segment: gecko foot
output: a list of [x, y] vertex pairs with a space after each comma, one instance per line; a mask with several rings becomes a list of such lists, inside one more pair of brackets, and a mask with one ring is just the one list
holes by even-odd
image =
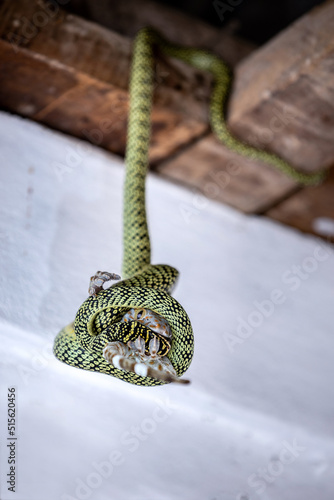
[[114, 273], [105, 272], [97, 271], [95, 275], [90, 278], [90, 282], [88, 292], [90, 296], [96, 296], [99, 292], [103, 290], [103, 286], [104, 282], [112, 280], [120, 280], [121, 278], [120, 276]]
[[141, 341], [136, 342], [138, 339], [134, 342], [136, 350], [134, 350], [122, 342], [118, 341], [111, 342], [106, 345], [103, 351], [103, 356], [107, 362], [111, 364], [116, 368], [125, 371], [131, 372], [144, 377], [150, 377], [160, 381], [171, 382], [182, 384], [187, 384], [190, 380], [182, 379], [178, 377], [174, 368], [167, 356], [159, 357], [145, 356], [142, 351], [143, 347], [139, 345]]

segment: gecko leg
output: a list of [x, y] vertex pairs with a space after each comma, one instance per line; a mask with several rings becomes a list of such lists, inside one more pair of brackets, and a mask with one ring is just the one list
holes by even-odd
[[[175, 370], [170, 361], [166, 356], [162, 357], [153, 357], [145, 355], [145, 347], [141, 345], [143, 339], [138, 338], [135, 342], [131, 342], [131, 348], [122, 342], [118, 341], [111, 342], [106, 345], [103, 351], [103, 356], [107, 362], [111, 364], [116, 368], [125, 371], [132, 372], [144, 377], [150, 377], [160, 381], [173, 382], [184, 384], [189, 383], [189, 380], [179, 378], [176, 373]], [[141, 350], [133, 350], [133, 346], [135, 349], [139, 348]]]
[[90, 278], [90, 282], [88, 291], [89, 295], [94, 296], [96, 296], [99, 292], [103, 290], [103, 286], [104, 282], [112, 280], [120, 280], [121, 278], [120, 276], [114, 273], [105, 272], [97, 271], [95, 275]]

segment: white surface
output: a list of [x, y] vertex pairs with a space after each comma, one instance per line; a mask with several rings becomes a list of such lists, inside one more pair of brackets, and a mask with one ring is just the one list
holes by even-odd
[[[54, 336], [62, 326], [72, 321], [81, 302], [86, 298], [89, 278], [97, 269], [120, 273], [121, 265], [121, 230], [123, 165], [120, 160], [107, 153], [23, 119], [1, 113], [0, 118], [1, 162], [1, 371], [1, 500], [85, 500], [161, 500], [168, 499], [197, 500], [254, 499], [287, 500], [333, 500], [334, 494], [333, 288], [334, 254], [331, 246], [264, 219], [246, 216], [152, 176], [148, 178], [148, 203], [154, 263], [170, 263], [182, 272], [174, 294], [188, 312], [195, 331], [195, 357], [186, 377], [192, 380], [191, 386], [135, 387], [105, 375], [76, 370], [57, 361], [50, 353]], [[17, 492], [7, 491], [6, 407], [8, 386], [17, 387]], [[257, 311], [255, 303], [278, 297], [282, 302], [268, 307], [267, 317]], [[260, 323], [241, 338], [239, 328], [241, 319]], [[98, 464], [108, 461], [109, 465], [97, 473]], [[296, 276], [296, 266], [302, 266], [301, 279]]]

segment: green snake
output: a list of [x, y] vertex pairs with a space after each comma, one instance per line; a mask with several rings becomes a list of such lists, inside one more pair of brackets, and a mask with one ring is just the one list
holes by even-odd
[[79, 308], [74, 323], [62, 329], [55, 339], [54, 353], [57, 358], [71, 366], [107, 374], [136, 385], [149, 386], [159, 385], [169, 382], [188, 382], [180, 378], [190, 365], [193, 356], [194, 342], [192, 327], [188, 316], [184, 309], [170, 294], [179, 272], [169, 265], [152, 265], [150, 255], [150, 240], [147, 224], [145, 202], [145, 181], [148, 165], [148, 154], [150, 135], [150, 118], [154, 80], [154, 46], [158, 46], [167, 56], [180, 59], [201, 70], [209, 71], [215, 77], [210, 106], [210, 119], [213, 131], [226, 146], [250, 158], [262, 160], [278, 168], [302, 184], [318, 183], [323, 177], [323, 173], [309, 174], [298, 172], [284, 160], [270, 153], [258, 150], [235, 139], [228, 130], [224, 118], [223, 111], [231, 80], [229, 69], [220, 59], [207, 51], [178, 47], [166, 41], [154, 29], [146, 28], [140, 31], [135, 39], [130, 82], [130, 106], [126, 155], [126, 174], [124, 190], [123, 235], [123, 280], [103, 290], [104, 282], [120, 276], [105, 272], [99, 272], [91, 278], [90, 295]]

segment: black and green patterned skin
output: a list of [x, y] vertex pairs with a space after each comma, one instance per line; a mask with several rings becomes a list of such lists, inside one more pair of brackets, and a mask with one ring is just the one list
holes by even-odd
[[[167, 354], [178, 376], [182, 375], [190, 365], [193, 356], [194, 346], [193, 332], [189, 318], [184, 309], [170, 294], [179, 273], [174, 267], [166, 265], [150, 265], [150, 242], [147, 224], [145, 201], [145, 181], [148, 163], [148, 150], [150, 134], [150, 116], [153, 87], [153, 58], [151, 33], [147, 30], [142, 30], [135, 41], [130, 86], [130, 106], [126, 160], [126, 175], [124, 192], [123, 239], [124, 250], [123, 261], [123, 280], [87, 299], [80, 308], [76, 316], [74, 324], [63, 329], [55, 339], [54, 352], [57, 358], [70, 365], [84, 369], [108, 374], [137, 385], [149, 386], [160, 385], [166, 382], [117, 369], [106, 361], [101, 354], [107, 343], [118, 340], [126, 343], [140, 335], [148, 342], [150, 334], [147, 328], [139, 322], [121, 323], [122, 316], [131, 308], [145, 308], [153, 311], [164, 317], [170, 325], [172, 333], [171, 347]], [[160, 354], [165, 355], [167, 341], [160, 338]]]
[[[122, 281], [101, 292], [95, 297], [90, 297], [82, 304], [75, 318], [74, 328], [70, 325], [61, 331], [58, 335], [55, 342], [54, 351], [57, 358], [70, 365], [88, 370], [109, 374], [133, 384], [149, 386], [160, 385], [164, 382], [116, 369], [102, 357], [102, 351], [106, 343], [118, 340], [126, 342], [133, 333], [137, 337], [144, 325], [136, 322], [126, 324], [119, 321], [129, 309], [134, 308], [144, 307], [158, 313], [166, 319], [171, 327], [172, 333], [172, 342], [168, 356], [179, 376], [185, 372], [191, 363], [194, 345], [192, 327], [188, 316], [182, 307], [168, 292], [178, 276], [177, 270], [167, 265], [149, 265], [142, 272], [127, 280]], [[136, 332], [130, 332], [134, 325]]]

